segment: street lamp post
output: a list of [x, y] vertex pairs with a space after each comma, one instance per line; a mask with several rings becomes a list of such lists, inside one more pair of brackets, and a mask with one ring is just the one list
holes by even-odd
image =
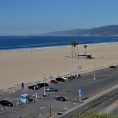
[[46, 96], [45, 84], [45, 78], [46, 80], [45, 75], [45, 71], [44, 73], [44, 96]]
[[94, 80], [96, 80], [96, 66], [94, 62]]
[[[46, 96], [45, 84], [45, 78], [46, 80], [45, 75], [45, 71], [43, 71], [41, 70], [44, 74], [44, 80], [43, 78], [44, 86], [44, 94], [43, 92], [44, 96]], [[39, 70], [40, 72], [40, 69], [38, 69]]]

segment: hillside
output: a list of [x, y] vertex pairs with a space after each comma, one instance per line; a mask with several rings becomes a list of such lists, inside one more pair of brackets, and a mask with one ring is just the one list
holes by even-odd
[[57, 31], [45, 33], [40, 34], [40, 36], [118, 36], [118, 25], [108, 25], [106, 26], [99, 27], [88, 29], [78, 29], [63, 31]]

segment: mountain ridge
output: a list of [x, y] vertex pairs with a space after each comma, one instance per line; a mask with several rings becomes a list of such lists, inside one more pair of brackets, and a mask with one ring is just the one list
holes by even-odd
[[59, 31], [54, 31], [46, 33], [39, 34], [39, 36], [118, 36], [118, 25], [108, 25], [104, 26], [98, 27], [87, 29], [75, 29], [71, 30]]

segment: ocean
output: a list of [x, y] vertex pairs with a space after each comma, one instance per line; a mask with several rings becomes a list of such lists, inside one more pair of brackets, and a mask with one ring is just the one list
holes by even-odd
[[114, 37], [110, 36], [109, 37], [95, 36], [0, 36], [0, 50], [12, 50], [23, 49], [40, 48], [54, 47], [61, 46], [69, 46], [71, 41], [74, 40], [75, 40], [80, 44], [78, 45], [91, 44], [108, 43], [118, 42], [118, 37]]

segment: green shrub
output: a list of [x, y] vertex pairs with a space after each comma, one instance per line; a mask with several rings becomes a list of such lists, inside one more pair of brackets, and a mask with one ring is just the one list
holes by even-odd
[[114, 115], [110, 115], [103, 112], [104, 113], [99, 113], [94, 110], [90, 109], [92, 110], [90, 110], [85, 114], [80, 113], [73, 117], [74, 118], [118, 118], [118, 116]]

